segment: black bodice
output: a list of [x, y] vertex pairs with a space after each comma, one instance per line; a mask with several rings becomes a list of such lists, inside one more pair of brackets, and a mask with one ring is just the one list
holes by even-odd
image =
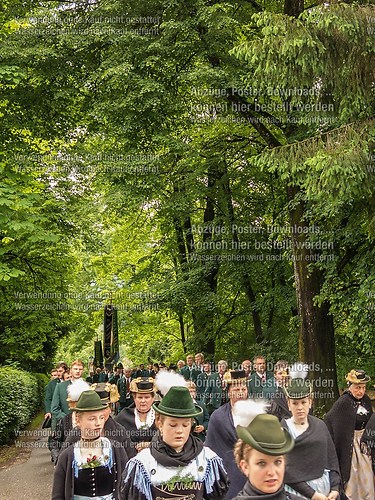
[[115, 491], [115, 480], [114, 468], [111, 473], [107, 466], [100, 466], [93, 468], [88, 468], [80, 469], [78, 473], [78, 478], [74, 477], [74, 494], [78, 495], [91, 497], [107, 495]]

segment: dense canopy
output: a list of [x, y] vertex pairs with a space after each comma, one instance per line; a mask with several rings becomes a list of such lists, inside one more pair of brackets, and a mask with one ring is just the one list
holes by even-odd
[[5, 0], [0, 17], [0, 176], [1, 233], [0, 242], [0, 363], [18, 363], [30, 369], [49, 369], [53, 359], [93, 355], [93, 342], [101, 332], [103, 306], [111, 301], [118, 308], [121, 354], [135, 362], [154, 360], [174, 361], [191, 351], [204, 351], [208, 357], [234, 362], [262, 351], [269, 360], [300, 359], [319, 367], [312, 376], [323, 381], [332, 380], [334, 395], [345, 371], [355, 366], [373, 368], [375, 295], [374, 138], [375, 9], [371, 1], [235, 0], [230, 2], [211, 0], [93, 0], [28, 2]]

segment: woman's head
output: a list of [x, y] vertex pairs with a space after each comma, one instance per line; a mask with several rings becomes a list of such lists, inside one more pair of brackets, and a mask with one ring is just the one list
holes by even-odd
[[352, 395], [355, 398], [359, 400], [360, 399], [362, 399], [366, 391], [366, 384], [364, 383], [353, 383], [349, 385], [348, 390]]
[[154, 394], [152, 393], [133, 393], [133, 397], [135, 406], [138, 412], [143, 413], [148, 413], [148, 412], [151, 408], [154, 401]]
[[177, 452], [182, 450], [189, 437], [194, 417], [196, 417], [202, 413], [202, 409], [194, 403], [187, 387], [179, 386], [172, 386], [168, 391], [160, 402], [154, 404], [154, 408], [156, 413], [156, 424], [165, 443], [175, 449]]
[[298, 424], [302, 424], [306, 423], [309, 412], [312, 405], [312, 401], [310, 396], [300, 398], [288, 398], [287, 400], [289, 409], [292, 414], [294, 421]]
[[254, 487], [265, 493], [274, 493], [282, 486], [285, 469], [285, 460], [284, 455], [294, 448], [294, 440], [287, 430], [283, 429], [276, 416], [265, 414], [261, 414], [256, 416], [247, 427], [241, 426], [236, 426], [236, 432], [239, 439], [235, 446], [234, 452], [236, 463], [249, 480]]
[[193, 421], [192, 418], [184, 418], [167, 416], [157, 413], [156, 416], [156, 424], [161, 436], [163, 441], [177, 452], [181, 451], [186, 443], [189, 437]]
[[364, 370], [356, 370], [352, 369], [345, 377], [348, 385], [348, 391], [357, 399], [361, 399], [364, 395], [366, 391], [366, 383], [370, 381], [370, 377], [366, 374]]
[[138, 412], [142, 413], [146, 413], [150, 410], [152, 405], [154, 401], [155, 391], [154, 379], [146, 377], [140, 377], [131, 381], [130, 387], [133, 397], [135, 406]]
[[274, 493], [280, 489], [283, 483], [285, 468], [285, 457], [283, 454], [279, 455], [269, 455], [254, 449], [250, 445], [239, 439], [236, 443], [234, 450], [234, 454], [236, 463], [240, 469], [246, 476], [251, 484], [260, 491], [264, 493]]
[[109, 406], [107, 404], [102, 402], [99, 395], [92, 389], [82, 392], [76, 404], [75, 410], [76, 414], [77, 424], [81, 431], [81, 435], [83, 439], [90, 440], [95, 439], [100, 436], [100, 434], [106, 420], [106, 410]]
[[76, 418], [77, 424], [80, 429], [81, 433], [81, 437], [86, 440], [93, 440], [99, 437], [106, 421], [108, 418], [107, 414], [109, 410], [105, 409], [103, 410], [88, 412], [76, 412]]

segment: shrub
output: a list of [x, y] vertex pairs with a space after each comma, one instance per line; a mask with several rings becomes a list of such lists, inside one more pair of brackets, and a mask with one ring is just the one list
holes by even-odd
[[7, 442], [16, 432], [30, 422], [31, 418], [35, 412], [40, 407], [43, 400], [45, 386], [48, 382], [48, 377], [42, 374], [33, 374], [14, 367], [5, 366], [0, 368], [0, 444]]

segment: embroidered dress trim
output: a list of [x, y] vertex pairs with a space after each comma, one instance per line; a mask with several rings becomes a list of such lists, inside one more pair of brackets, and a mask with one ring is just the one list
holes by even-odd
[[[112, 472], [113, 463], [113, 459], [112, 446], [110, 442], [107, 438], [101, 437], [101, 445], [102, 455], [97, 459], [100, 463], [96, 466], [104, 466], [108, 467], [109, 471]], [[81, 453], [79, 446], [79, 442], [74, 444], [74, 452], [73, 456], [72, 467], [74, 471], [74, 476], [78, 479], [78, 473], [80, 469], [83, 469], [84, 462], [82, 458]], [[105, 461], [104, 457], [108, 457]]]
[[145, 428], [149, 428], [153, 425], [155, 418], [155, 413], [153, 409], [151, 408], [147, 414], [146, 417], [146, 422], [142, 422], [139, 417], [139, 414], [137, 409], [134, 410], [135, 424], [138, 430], [139, 429]]
[[109, 494], [104, 496], [99, 496], [91, 497], [79, 495], [73, 495], [73, 500], [114, 500], [114, 497], [112, 493]]

